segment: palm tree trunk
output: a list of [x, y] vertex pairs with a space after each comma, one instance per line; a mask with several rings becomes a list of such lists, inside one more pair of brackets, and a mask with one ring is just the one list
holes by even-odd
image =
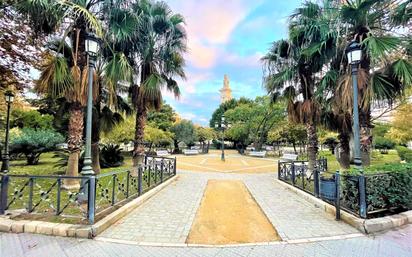
[[350, 135], [341, 132], [339, 136], [340, 148], [340, 157], [338, 160], [340, 164], [340, 166], [344, 169], [349, 169], [350, 167]]
[[147, 116], [147, 110], [145, 105], [143, 101], [139, 100], [137, 105], [136, 120], [135, 134], [135, 138], [133, 154], [133, 163], [134, 167], [137, 167], [143, 164], [144, 154], [145, 153], [144, 148], [144, 129], [146, 124]]
[[308, 139], [308, 143], [307, 150], [308, 154], [309, 164], [308, 169], [309, 167], [309, 172], [312, 172], [315, 168], [318, 151], [318, 138], [316, 129], [316, 125], [313, 123], [307, 123], [306, 126], [307, 133]]
[[372, 142], [371, 125], [371, 117], [370, 108], [367, 109], [369, 110], [360, 110], [360, 127], [361, 149], [361, 153], [362, 165], [365, 166], [370, 166], [370, 153]]
[[[69, 110], [70, 114], [68, 129], [68, 145], [69, 155], [68, 166], [66, 172], [66, 176], [78, 176], [79, 172], [79, 161], [81, 146], [83, 142], [84, 111], [82, 106], [78, 103], [72, 103]], [[64, 188], [68, 189], [77, 188], [79, 187], [79, 181], [73, 180], [65, 180], [64, 183]]]

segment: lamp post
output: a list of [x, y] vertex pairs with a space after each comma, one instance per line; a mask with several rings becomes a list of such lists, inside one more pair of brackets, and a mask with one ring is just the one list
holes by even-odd
[[86, 51], [88, 55], [89, 66], [88, 77], [87, 104], [86, 132], [86, 140], [85, 149], [84, 164], [82, 168], [81, 173], [84, 177], [95, 174], [92, 168], [91, 147], [92, 121], [93, 94], [93, 77], [95, 65], [99, 48], [99, 39], [93, 34], [87, 34], [85, 42]]
[[346, 51], [348, 61], [351, 66], [351, 70], [353, 86], [353, 122], [354, 144], [354, 162], [357, 169], [361, 170], [362, 166], [361, 156], [360, 151], [360, 138], [359, 117], [358, 94], [358, 85], [357, 83], [358, 67], [362, 58], [362, 50], [360, 44], [355, 41], [353, 41], [347, 46]]
[[1, 177], [0, 208], [0, 215], [6, 214], [5, 213], [5, 211], [7, 207], [8, 198], [7, 200], [8, 192], [8, 184], [9, 178], [7, 174], [9, 170], [9, 139], [10, 119], [10, 115], [11, 105], [14, 99], [14, 95], [11, 91], [7, 91], [5, 94], [5, 98], [7, 105], [6, 129], [5, 142], [4, 155], [3, 153], [2, 160], [1, 173], [3, 176]]
[[14, 99], [14, 95], [11, 91], [7, 91], [5, 94], [5, 98], [7, 105], [6, 127], [5, 141], [4, 150], [2, 161], [1, 172], [6, 174], [9, 170], [9, 138], [10, 122], [10, 118], [11, 104], [13, 103]]
[[358, 94], [358, 67], [361, 61], [362, 57], [362, 49], [360, 43], [353, 41], [347, 46], [346, 51], [348, 62], [351, 66], [351, 70], [353, 86], [353, 122], [354, 144], [354, 158], [355, 168], [360, 171], [359, 181], [359, 195], [360, 215], [363, 219], [367, 217], [366, 189], [365, 177], [363, 173], [361, 156], [360, 147], [360, 136], [359, 117]]
[[216, 123], [215, 126], [216, 129], [221, 129], [222, 131], [222, 135], [221, 152], [221, 160], [224, 161], [225, 161], [224, 144], [224, 132], [226, 128], [230, 126], [226, 124], [224, 115], [222, 115], [220, 125]]

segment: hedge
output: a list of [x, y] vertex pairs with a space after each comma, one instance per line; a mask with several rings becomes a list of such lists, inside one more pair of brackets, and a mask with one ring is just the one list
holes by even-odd
[[412, 150], [404, 146], [396, 146], [396, 151], [397, 149], [398, 154], [402, 160], [408, 162], [412, 162]]

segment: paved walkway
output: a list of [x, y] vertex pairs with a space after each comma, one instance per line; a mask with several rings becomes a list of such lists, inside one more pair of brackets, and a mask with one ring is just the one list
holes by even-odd
[[102, 233], [97, 239], [104, 240], [117, 239], [135, 242], [184, 244], [188, 235], [193, 222], [208, 180], [213, 179], [231, 179], [243, 181], [270, 221], [274, 226], [283, 240], [290, 240], [347, 235], [356, 235], [360, 233], [350, 226], [342, 222], [335, 221], [334, 217], [322, 211], [274, 181], [275, 173], [255, 174], [238, 174], [186, 172], [179, 172], [180, 178], [130, 214]]
[[39, 235], [23, 234], [10, 234], [0, 233], [0, 257], [48, 256], [99, 257], [124, 256], [151, 257], [242, 257], [273, 257], [277, 256], [286, 257], [310, 257], [314, 256], [331, 257], [412, 257], [412, 224], [396, 231], [390, 231], [384, 234], [371, 237], [363, 237], [340, 240], [324, 240], [312, 242], [288, 243], [275, 243], [271, 245], [231, 247], [220, 248], [186, 247], [156, 247], [124, 244], [67, 238], [52, 237]]

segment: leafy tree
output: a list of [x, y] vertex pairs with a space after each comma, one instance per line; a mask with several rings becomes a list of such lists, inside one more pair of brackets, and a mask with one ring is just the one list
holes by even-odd
[[300, 124], [296, 124], [286, 121], [283, 122], [280, 122], [276, 127], [269, 131], [268, 138], [268, 142], [274, 142], [285, 141], [289, 143], [293, 146], [295, 153], [297, 153], [296, 146], [296, 144], [299, 144], [304, 145], [307, 140], [306, 127]]
[[232, 99], [226, 102], [220, 104], [218, 108], [213, 112], [212, 117], [209, 123], [211, 128], [215, 128], [215, 124], [220, 124], [222, 115], [227, 111], [236, 108], [238, 105], [250, 103], [253, 101], [251, 100], [243, 97], [238, 100], [236, 99]]
[[387, 137], [395, 142], [399, 144], [407, 144], [407, 142], [412, 141], [412, 128], [411, 124], [412, 118], [412, 104], [406, 104], [398, 109], [395, 114], [392, 122], [392, 126], [389, 130], [385, 135], [385, 137]]
[[175, 149], [176, 149], [180, 148], [178, 147], [179, 143], [183, 143], [188, 146], [193, 146], [198, 139], [198, 138], [195, 127], [192, 121], [186, 120], [180, 120], [182, 121], [176, 123], [172, 128], [171, 130], [174, 134]]
[[28, 165], [37, 165], [41, 154], [47, 152], [52, 151], [56, 149], [56, 145], [64, 142], [64, 137], [58, 133], [52, 130], [37, 130], [29, 128], [25, 128], [19, 135], [11, 139], [10, 149], [10, 153], [15, 154], [22, 154], [26, 157]]
[[206, 142], [208, 142], [217, 138], [217, 135], [215, 131], [211, 128], [196, 126], [195, 125], [196, 130], [197, 138], [198, 136], [198, 141], [202, 144], [202, 148], [205, 149], [206, 145]]
[[148, 123], [151, 127], [155, 127], [160, 129], [164, 131], [168, 131], [172, 128], [173, 124], [175, 121], [176, 114], [173, 108], [168, 104], [163, 103], [159, 111], [155, 110], [150, 110], [148, 113], [148, 117], [147, 119]]
[[49, 130], [53, 129], [53, 116], [47, 114], [45, 115], [40, 114], [38, 111], [34, 110], [27, 111], [19, 109], [17, 109], [12, 111], [11, 120], [11, 127], [27, 128], [40, 129], [45, 129]]

